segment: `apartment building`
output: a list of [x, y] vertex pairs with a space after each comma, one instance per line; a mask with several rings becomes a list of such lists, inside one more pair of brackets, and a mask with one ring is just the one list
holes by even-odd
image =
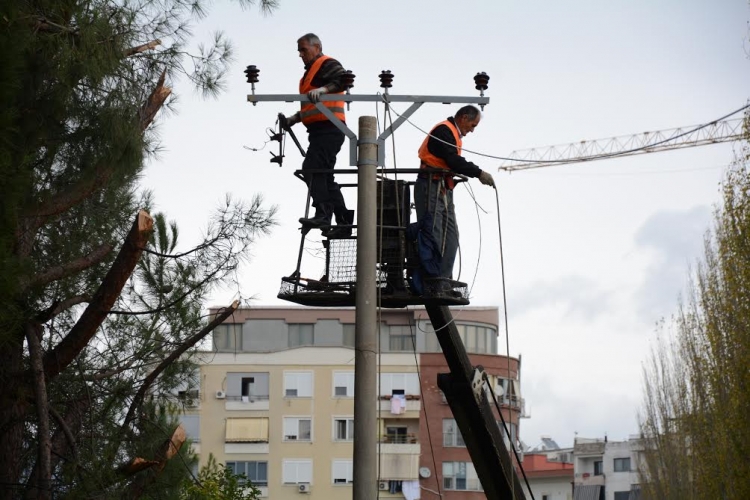
[[[201, 355], [199, 392], [191, 393], [193, 403], [182, 418], [202, 466], [210, 454], [236, 472], [243, 472], [261, 489], [262, 495], [275, 500], [313, 498], [337, 500], [352, 498], [352, 473], [355, 313], [354, 309], [263, 307], [242, 309], [214, 331], [212, 348]], [[400, 309], [381, 311], [378, 396], [379, 482], [380, 498], [429, 498], [441, 493], [446, 500], [484, 498], [474, 467], [444, 397], [437, 387], [437, 374], [449, 371], [424, 309]], [[471, 307], [456, 312], [456, 323], [473, 364], [483, 366], [488, 373], [515, 444], [523, 403], [519, 385], [520, 360], [497, 355], [498, 337], [498, 309]]]
[[572, 500], [574, 479], [573, 448], [562, 448], [550, 436], [542, 436], [540, 443], [523, 453], [523, 467], [529, 487], [524, 484], [524, 489], [527, 498], [534, 498], [538, 500]]
[[574, 500], [640, 500], [639, 471], [642, 448], [640, 436], [632, 436], [626, 441], [609, 441], [606, 437], [602, 439], [581, 438], [576, 437], [574, 443]]

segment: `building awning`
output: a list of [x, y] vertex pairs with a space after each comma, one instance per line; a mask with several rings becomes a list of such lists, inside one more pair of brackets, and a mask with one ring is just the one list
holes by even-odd
[[226, 418], [226, 436], [225, 441], [229, 443], [268, 442], [269, 419], [266, 417], [261, 418]]
[[600, 496], [601, 485], [576, 485], [575, 488], [574, 500], [599, 500]]

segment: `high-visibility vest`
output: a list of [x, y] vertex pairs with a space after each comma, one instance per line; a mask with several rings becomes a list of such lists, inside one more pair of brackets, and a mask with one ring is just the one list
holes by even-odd
[[[313, 80], [323, 63], [332, 57], [323, 55], [316, 59], [300, 81], [299, 88], [300, 94], [306, 94], [315, 88], [312, 84]], [[316, 108], [315, 104], [308, 101], [301, 101], [300, 117], [303, 124], [308, 125], [312, 123], [328, 120], [326, 116]], [[343, 122], [345, 121], [344, 105], [344, 101], [320, 101], [323, 105], [331, 110], [335, 116]], [[342, 91], [337, 94], [343, 94]]]
[[447, 189], [453, 189], [455, 185], [454, 180], [450, 173], [450, 168], [444, 160], [430, 153], [428, 146], [429, 139], [435, 129], [442, 125], [447, 126], [452, 132], [456, 142], [457, 154], [461, 156], [462, 146], [462, 140], [457, 128], [450, 120], [446, 120], [436, 125], [430, 132], [430, 135], [426, 136], [418, 151], [418, 155], [421, 161], [420, 168], [427, 168], [429, 167], [443, 169], [447, 171], [445, 174], [435, 174], [433, 178], [438, 179], [444, 178], [445, 180]]

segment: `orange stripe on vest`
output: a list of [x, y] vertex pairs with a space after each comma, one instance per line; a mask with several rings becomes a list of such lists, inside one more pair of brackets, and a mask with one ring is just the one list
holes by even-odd
[[447, 189], [453, 189], [455, 185], [454, 179], [450, 173], [450, 168], [444, 160], [430, 153], [428, 146], [429, 139], [435, 129], [442, 125], [446, 125], [452, 132], [456, 142], [457, 154], [461, 156], [462, 146], [462, 141], [457, 128], [451, 121], [446, 120], [436, 125], [430, 132], [430, 135], [426, 136], [418, 151], [418, 155], [421, 161], [420, 168], [432, 167], [446, 170], [446, 174], [435, 174], [432, 178], [437, 179], [445, 178]]
[[[313, 80], [323, 63], [332, 57], [323, 55], [316, 59], [313, 63], [301, 80], [300, 79], [299, 90], [300, 94], [306, 94], [315, 88], [312, 84]], [[315, 104], [305, 101], [301, 102], [300, 118], [303, 124], [308, 125], [312, 123], [329, 120], [326, 116], [316, 108]], [[344, 101], [326, 101], [321, 103], [333, 112], [336, 117], [343, 122], [345, 121], [344, 105]], [[337, 94], [343, 94], [342, 91]]]

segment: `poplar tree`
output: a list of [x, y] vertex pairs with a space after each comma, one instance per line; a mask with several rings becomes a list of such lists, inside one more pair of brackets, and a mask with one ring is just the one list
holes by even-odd
[[[183, 433], [173, 417], [181, 403], [178, 388], [189, 388], [193, 368], [189, 353], [237, 304], [210, 318], [202, 317], [202, 301], [213, 287], [231, 279], [255, 238], [271, 229], [274, 212], [257, 197], [246, 203], [229, 200], [212, 215], [207, 214], [204, 239], [192, 249], [180, 251], [178, 228], [162, 214], [150, 215], [151, 195], [139, 190], [137, 181], [149, 156], [159, 145], [153, 123], [172, 102], [172, 88], [178, 81], [191, 83], [208, 96], [219, 93], [231, 56], [231, 44], [219, 33], [208, 46], [192, 49], [190, 28], [207, 13], [197, 0], [10, 0], [0, 3], [0, 373], [0, 498], [101, 498], [176, 497], [190, 466]], [[275, 7], [274, 0], [258, 0], [265, 13]]]
[[713, 227], [705, 239], [703, 260], [698, 265], [684, 301], [670, 325], [672, 337], [663, 339], [654, 350], [644, 370], [645, 397], [640, 429], [644, 438], [644, 458], [642, 466], [643, 499], [670, 499], [740, 500], [750, 498], [750, 386], [750, 133], [750, 119], [746, 114], [745, 125], [746, 140], [726, 175], [722, 187], [722, 204], [716, 209]]

